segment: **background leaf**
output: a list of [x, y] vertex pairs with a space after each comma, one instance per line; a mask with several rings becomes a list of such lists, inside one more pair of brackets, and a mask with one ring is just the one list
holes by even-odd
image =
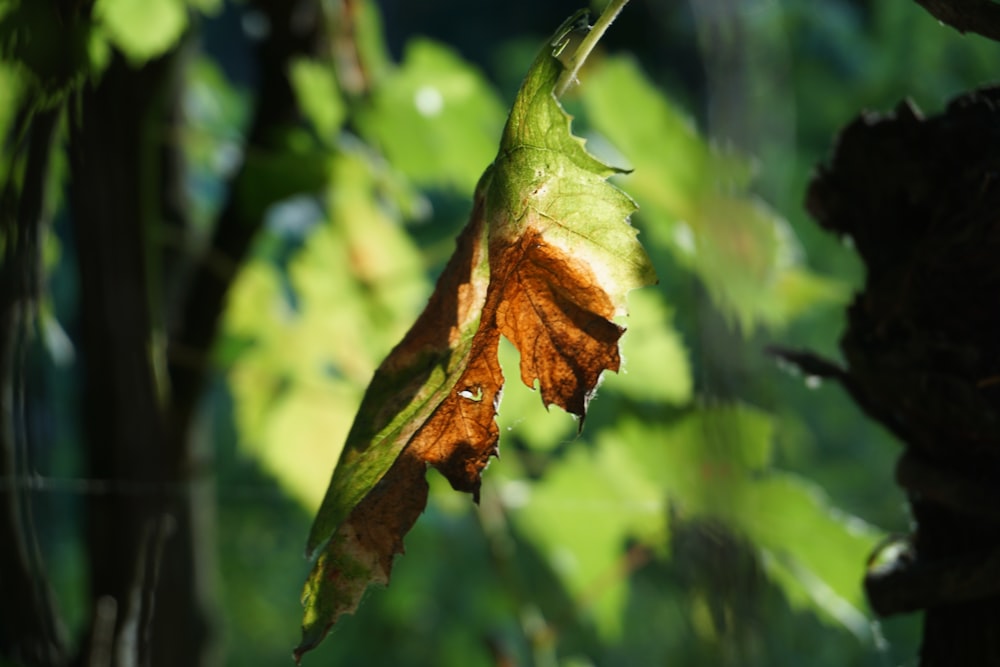
[[163, 54], [177, 42], [188, 25], [187, 6], [182, 0], [97, 0], [94, 12], [110, 42], [123, 51], [134, 62], [142, 62]]
[[321, 137], [333, 143], [347, 112], [333, 71], [322, 63], [306, 59], [298, 59], [292, 63], [290, 70], [290, 78], [303, 112], [309, 119]]
[[504, 109], [497, 96], [479, 72], [442, 45], [423, 39], [418, 39], [408, 43], [402, 66], [386, 75], [368, 107], [359, 114], [357, 121], [364, 136], [382, 149], [394, 166], [419, 185], [453, 188], [467, 196], [471, 194], [481, 173], [496, 154], [496, 142], [504, 121]]
[[[288, 284], [271, 261], [259, 261], [243, 272], [233, 291], [227, 317], [227, 335], [251, 344], [230, 370], [230, 380], [237, 402], [238, 427], [248, 436], [243, 440], [267, 467], [307, 507], [318, 508], [340, 449], [330, 444], [343, 442], [379, 355], [385, 354], [405, 329], [407, 318], [417, 311], [428, 289], [419, 255], [397, 219], [392, 219], [378, 203], [376, 172], [361, 153], [344, 153], [332, 159], [330, 175], [342, 187], [330, 188], [325, 209], [329, 219], [312, 219], [305, 244], [288, 262]], [[283, 224], [278, 212], [274, 225]]]
[[[681, 265], [695, 272], [705, 284], [718, 307], [748, 331], [759, 325], [784, 325], [804, 308], [828, 300], [842, 303], [847, 293], [835, 281], [812, 274], [801, 263], [801, 250], [788, 225], [772, 208], [747, 191], [753, 171], [748, 160], [720, 150], [699, 136], [693, 124], [656, 92], [631, 59], [607, 59], [588, 76], [592, 86], [582, 88], [583, 101], [588, 120], [626, 156], [635, 170], [628, 183], [640, 205], [640, 216], [652, 242], [670, 250]], [[792, 286], [812, 285], [809, 302], [796, 298]]]

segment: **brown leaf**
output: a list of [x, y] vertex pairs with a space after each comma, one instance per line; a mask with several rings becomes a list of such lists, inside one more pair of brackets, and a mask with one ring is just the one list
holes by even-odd
[[480, 180], [470, 221], [423, 314], [376, 372], [364, 399], [310, 536], [307, 553], [319, 556], [304, 589], [303, 639], [296, 656], [315, 646], [341, 613], [353, 610], [369, 582], [387, 583], [394, 556], [403, 551], [402, 540], [427, 502], [426, 468], [433, 465], [457, 490], [469, 492], [478, 500], [482, 472], [498, 449], [499, 430], [495, 419], [505, 381], [497, 357], [500, 335], [507, 337], [521, 353], [520, 376], [525, 385], [539, 388], [545, 406], [556, 405], [582, 419], [604, 370], [619, 370], [618, 340], [625, 330], [611, 320], [624, 312], [625, 292], [656, 280], [627, 217], [635, 208], [630, 198], [605, 181], [615, 170], [591, 157], [569, 130], [569, 121], [551, 92], [561, 66], [545, 52], [534, 65], [512, 110], [497, 159]]

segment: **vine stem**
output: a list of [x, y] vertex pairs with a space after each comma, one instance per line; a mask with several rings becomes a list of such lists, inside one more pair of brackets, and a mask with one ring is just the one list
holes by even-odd
[[558, 98], [563, 96], [577, 78], [579, 72], [587, 58], [593, 50], [600, 39], [630, 0], [611, 0], [590, 30], [580, 43], [578, 47], [571, 57], [570, 62], [557, 81], [554, 90], [554, 95]]

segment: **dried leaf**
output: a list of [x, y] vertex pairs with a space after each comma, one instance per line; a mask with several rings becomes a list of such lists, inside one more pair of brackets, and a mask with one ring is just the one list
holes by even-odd
[[552, 93], [562, 65], [546, 50], [534, 62], [510, 113], [498, 155], [477, 186], [471, 218], [423, 314], [378, 369], [365, 395], [309, 539], [306, 555], [317, 560], [304, 588], [303, 641], [296, 650], [297, 658], [317, 644], [340, 615], [354, 610], [369, 582], [387, 583], [395, 555], [403, 551], [402, 539], [425, 507], [427, 496], [426, 468], [433, 465], [456, 489], [478, 495], [482, 471], [497, 450], [499, 432], [495, 419], [504, 380], [497, 356], [500, 335], [509, 339], [521, 353], [520, 374], [525, 385], [539, 387], [544, 405], [557, 405], [582, 419], [603, 371], [619, 369], [618, 341], [624, 330], [612, 320], [624, 312], [627, 291], [655, 281], [653, 270], [627, 219], [636, 207], [630, 198], [605, 180], [616, 171], [590, 155], [570, 131], [570, 121]]

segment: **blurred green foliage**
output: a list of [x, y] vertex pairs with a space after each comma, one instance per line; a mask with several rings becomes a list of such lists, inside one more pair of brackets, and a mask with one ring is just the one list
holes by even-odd
[[93, 14], [98, 31], [108, 41], [109, 45], [116, 48], [137, 64], [162, 55], [177, 44], [187, 29], [192, 10], [209, 14], [217, 13], [222, 7], [222, 0], [96, 0]]
[[[626, 554], [637, 548], [670, 563], [674, 522], [708, 522], [743, 540], [749, 558], [784, 592], [790, 604], [848, 629], [862, 645], [873, 646], [859, 587], [860, 567], [878, 536], [875, 528], [834, 512], [827, 496], [802, 478], [773, 468], [774, 418], [739, 402], [712, 403], [710, 395], [698, 399], [683, 335], [671, 325], [662, 291], [633, 293], [624, 374], [607, 380], [583, 436], [575, 436], [571, 420], [532, 408], [538, 397], [509, 386], [500, 410], [508, 434], [501, 444], [518, 454], [490, 467], [481, 518], [462, 532], [481, 532], [489, 542], [514, 544], [497, 579], [525, 567], [523, 550], [532, 552], [533, 567], [547, 571], [577, 624], [597, 630], [583, 654], [600, 663], [604, 646], [629, 641], [624, 615], [634, 572]], [[301, 246], [281, 267], [262, 258], [247, 268], [233, 293], [226, 334], [246, 340], [229, 371], [239, 431], [248, 451], [294, 495], [314, 509], [360, 396], [374, 367], [416, 313], [429, 287], [417, 262], [420, 247], [403, 232], [408, 217], [399, 193], [410, 188], [457, 191], [466, 198], [493, 152], [502, 120], [501, 106], [484, 77], [445, 48], [423, 39], [408, 44], [402, 64], [383, 73], [366, 99], [344, 113], [320, 67], [297, 65], [293, 76], [302, 106], [335, 163], [350, 158], [350, 169], [335, 169]], [[650, 242], [672, 254], [674, 262], [663, 280], [676, 285], [681, 271], [704, 284], [721, 314], [745, 331], [785, 325], [809, 308], [844, 304], [847, 287], [810, 272], [786, 221], [749, 191], [753, 171], [748, 160], [703, 139], [690, 120], [645, 78], [634, 61], [614, 57], [591, 68], [582, 87], [582, 122], [616, 149], [636, 171], [620, 181], [638, 199], [642, 211], [637, 218]], [[403, 604], [411, 611], [400, 618], [424, 617], [441, 590], [484, 589], [486, 581], [448, 550], [437, 550], [450, 575], [420, 592], [398, 593], [398, 578], [424, 580], [434, 568], [411, 554], [398, 565], [386, 605]], [[483, 652], [494, 617], [477, 631], [463, 614], [433, 629], [436, 645], [447, 636], [461, 648], [438, 647], [426, 664], [470, 663], [469, 651]], [[563, 664], [562, 640], [555, 633], [547, 650], [522, 646], [539, 640], [528, 637], [506, 638], [496, 650], [531, 654], [537, 664]], [[437, 533], [433, 515], [440, 511], [462, 522], [477, 510], [436, 483], [427, 530]], [[526, 591], [501, 606], [502, 615], [533, 613], [541, 626], [549, 623], [548, 601]], [[342, 647], [341, 633], [373, 634], [350, 627], [369, 618], [365, 608], [336, 632], [331, 643]], [[382, 170], [413, 185], [380, 190], [372, 176]], [[722, 630], [719, 620], [707, 611], [699, 632], [712, 638]], [[418, 297], [389, 302], [383, 291], [405, 285]], [[275, 226], [293, 225], [295, 207], [271, 212]], [[390, 279], [376, 282], [364, 273], [380, 266]], [[422, 665], [417, 655], [393, 651], [396, 660]], [[358, 245], [371, 238], [382, 252], [373, 254]], [[350, 130], [330, 141], [342, 118]], [[507, 369], [516, 364], [516, 353], [507, 349]], [[261, 322], [262, 306], [276, 316]]]
[[[769, 342], [808, 346], [834, 357], [843, 309], [860, 271], [852, 252], [807, 221], [800, 201], [812, 167], [828, 149], [837, 130], [862, 109], [887, 109], [907, 95], [931, 110], [959, 91], [996, 76], [997, 45], [945, 29], [911, 2], [752, 0], [731, 9], [721, 34], [705, 13], [670, 4], [634, 1], [615, 28], [618, 54], [599, 54], [568, 101], [590, 148], [634, 172], [616, 181], [641, 204], [633, 221], [654, 260], [662, 285], [631, 294], [622, 374], [606, 378], [581, 434], [571, 418], [544, 410], [536, 394], [512, 381], [501, 404], [502, 458], [488, 468], [479, 509], [431, 472], [431, 504], [409, 536], [389, 589], [375, 592], [307, 661], [311, 664], [420, 665], [656, 665], [894, 665], [916, 653], [915, 619], [873, 624], [859, 590], [865, 559], [881, 533], [906, 527], [902, 496], [888, 484], [895, 448], [836, 388], [818, 386], [777, 369], [760, 351]], [[421, 33], [447, 33], [443, 24], [413, 25], [399, 65], [386, 52], [375, 6], [365, 3], [356, 39], [371, 78], [359, 93], [335, 59], [296, 62], [288, 74], [306, 122], [288, 132], [274, 154], [242, 154], [252, 92], [228, 80], [220, 63], [203, 50], [185, 70], [183, 147], [196, 234], [206, 235], [234, 165], [245, 157], [252, 172], [243, 207], [267, 221], [234, 285], [214, 357], [220, 374], [206, 395], [205, 428], [217, 446], [220, 557], [229, 665], [283, 665], [299, 638], [299, 590], [307, 569], [300, 550], [371, 372], [417, 315], [463, 221], [476, 180], [494, 155], [511, 89], [551, 24], [477, 37], [478, 51], [470, 55]], [[74, 27], [71, 58], [26, 45], [20, 37], [39, 18], [26, 0], [1, 2], [0, 132], [16, 135], [15, 105], [51, 77], [63, 92], [98, 74], [115, 48], [137, 66], [174, 48], [194, 26], [233, 19], [219, 0], [98, 0], [92, 25]], [[72, 318], [72, 273], [53, 269], [54, 319]], [[729, 71], [713, 55], [723, 46], [744, 57]], [[385, 2], [387, 33], [397, 29], [394, 3]], [[508, 376], [518, 361], [509, 345], [503, 353]], [[533, 3], [509, 3], [504, 11], [531, 13]], [[17, 174], [5, 150], [0, 175]], [[704, 60], [704, 80], [684, 73]], [[668, 47], [696, 64], [665, 59]]]
[[362, 136], [380, 149], [392, 166], [418, 186], [454, 189], [469, 198], [480, 175], [495, 155], [498, 140], [506, 114], [497, 94], [478, 72], [450, 50], [432, 41], [416, 39], [408, 44], [402, 65], [382, 79], [373, 94], [371, 102], [358, 116], [357, 123]]
[[761, 323], [780, 327], [807, 308], [845, 301], [846, 290], [835, 281], [817, 276], [802, 265], [800, 249], [784, 220], [762, 201], [747, 192], [753, 173], [748, 159], [719, 150], [701, 138], [689, 119], [646, 80], [633, 60], [617, 59], [607, 61], [588, 78], [588, 85], [583, 88], [584, 108], [595, 129], [610, 140], [635, 168], [635, 177], [622, 182], [640, 203], [640, 220], [646, 220], [650, 242], [672, 251], [677, 262], [695, 273], [708, 289], [718, 307], [748, 330]]

